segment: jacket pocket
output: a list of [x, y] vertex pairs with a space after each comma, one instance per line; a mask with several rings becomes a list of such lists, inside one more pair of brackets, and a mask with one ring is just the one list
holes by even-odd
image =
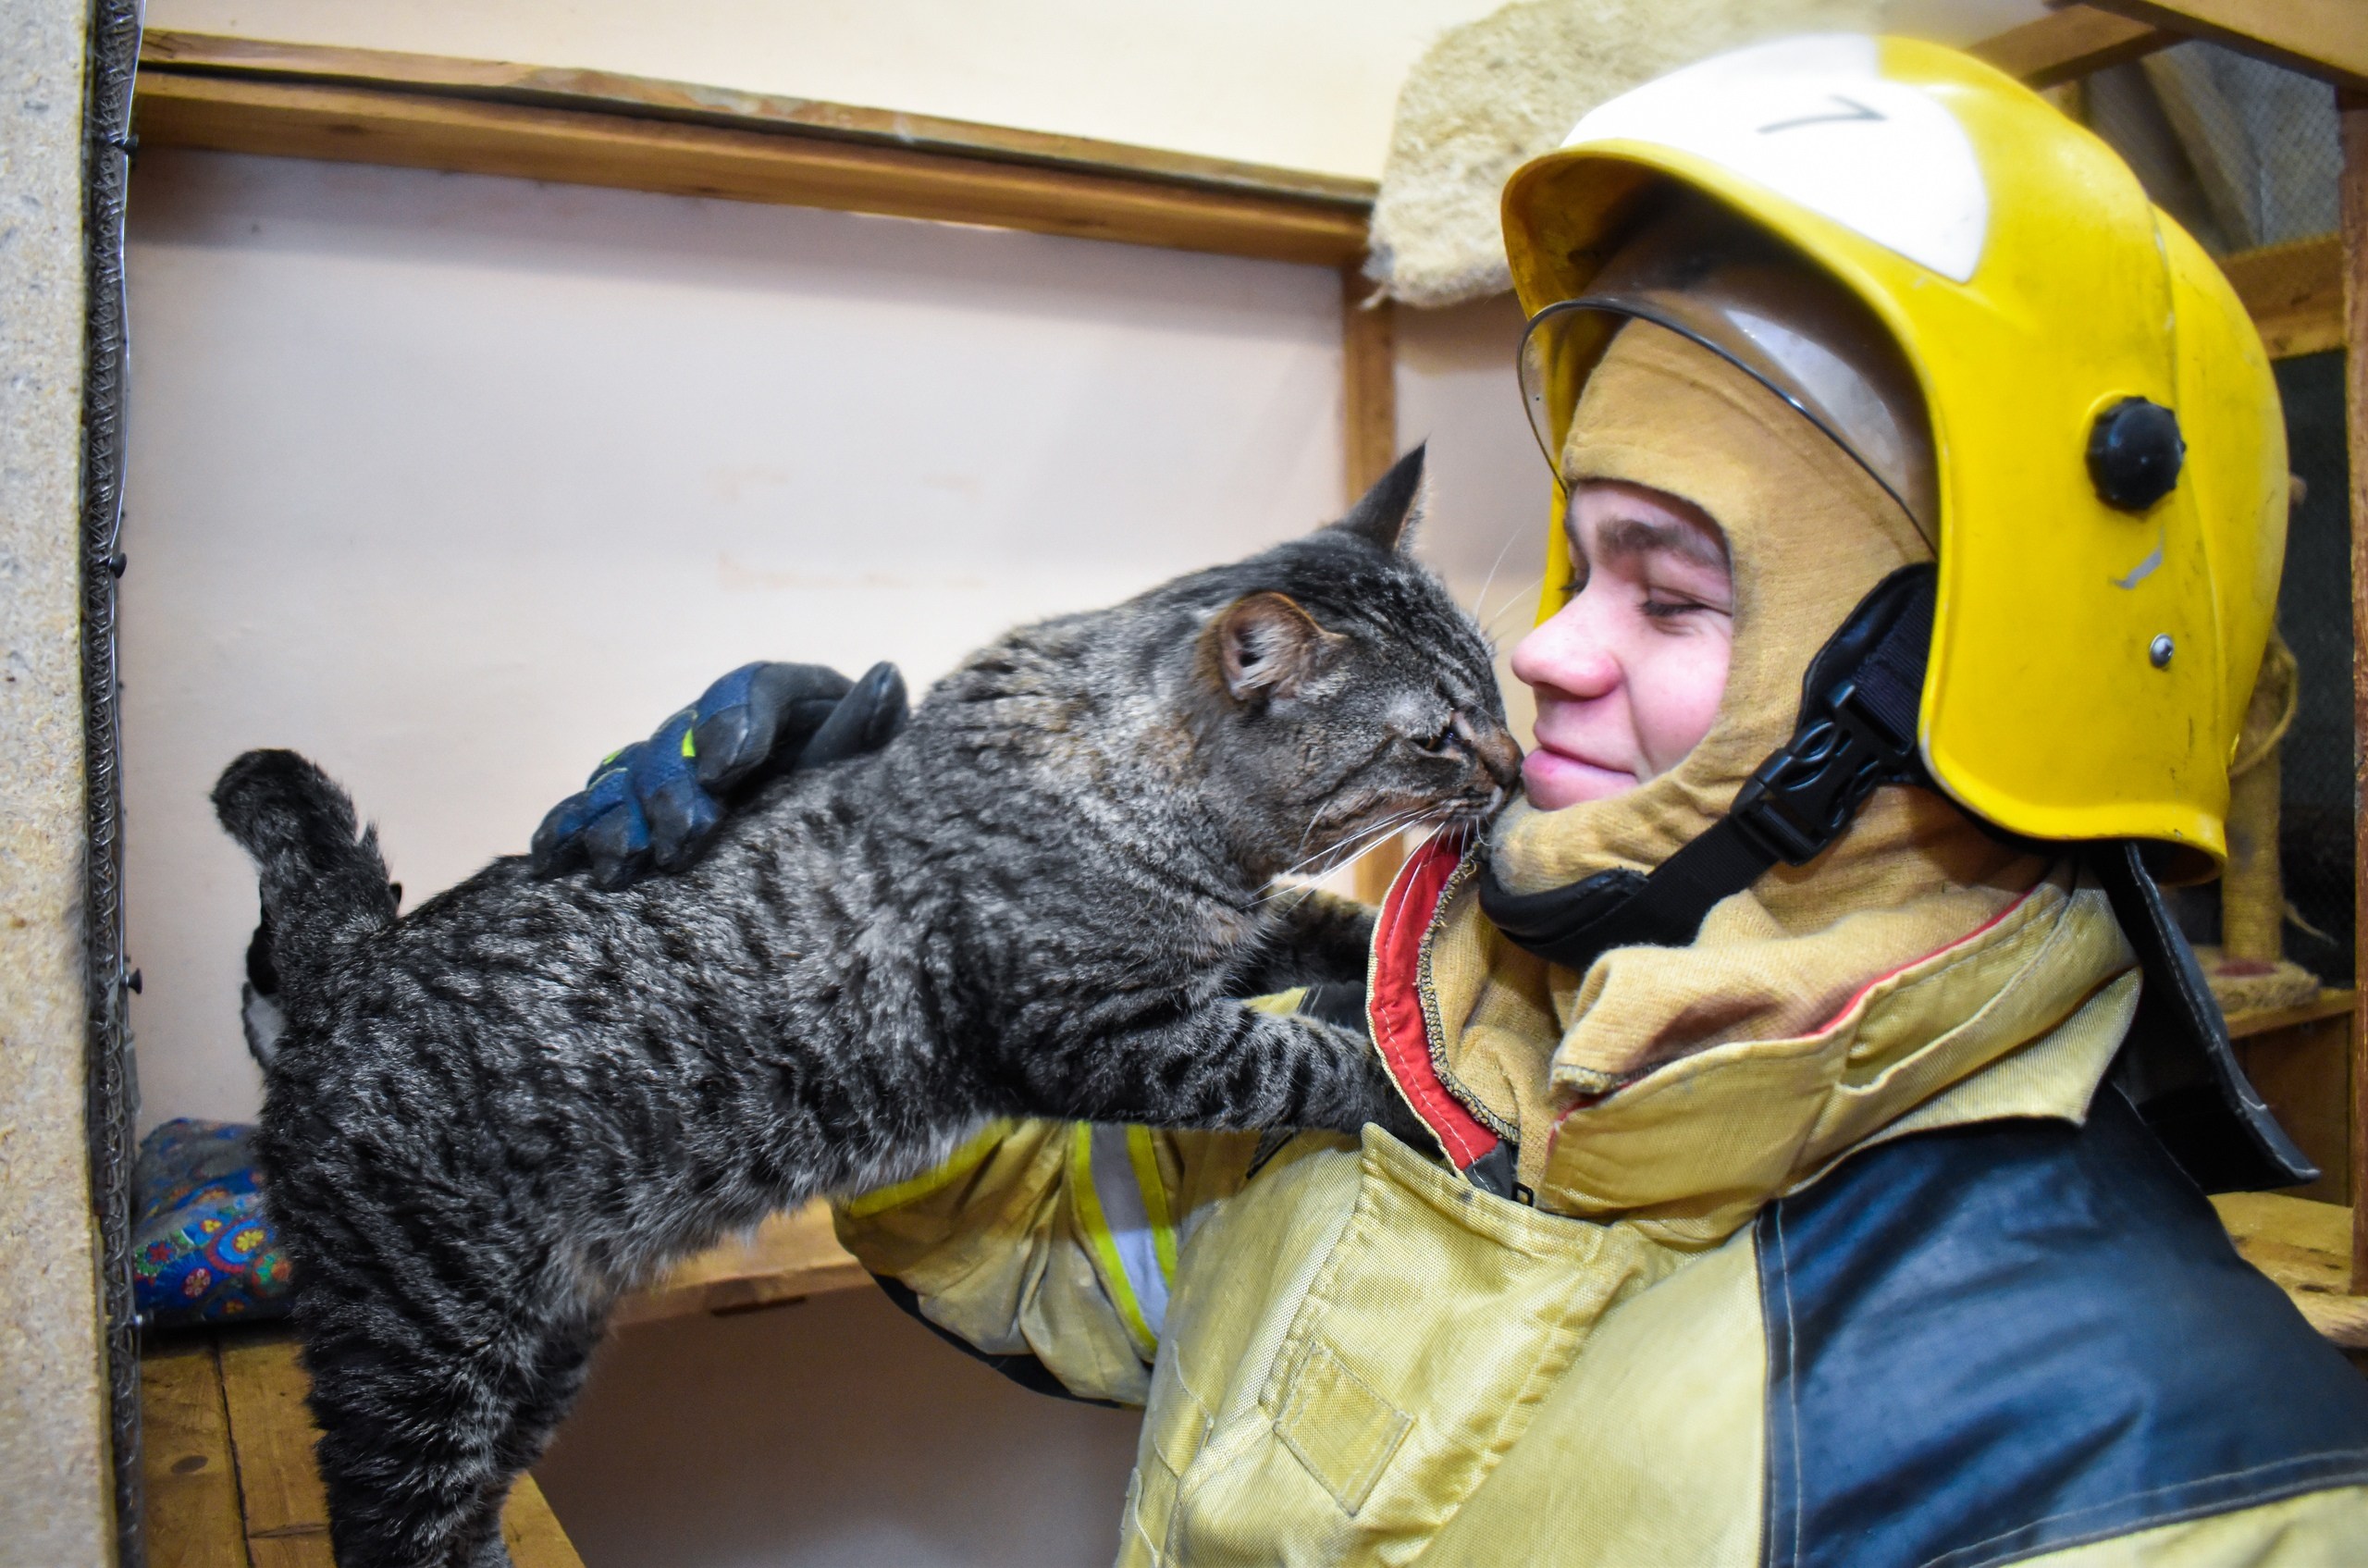
[[[1194, 1565], [1253, 1561], [1330, 1563], [1405, 1562], [1452, 1514], [1526, 1427], [1541, 1399], [1565, 1373], [1605, 1308], [1672, 1269], [1678, 1257], [1625, 1229], [1556, 1216], [1484, 1192], [1375, 1130], [1368, 1130], [1350, 1216], [1268, 1351], [1229, 1366], [1185, 1362], [1206, 1385], [1217, 1413], [1169, 1496], [1171, 1560]], [[1143, 1513], [1159, 1484], [1146, 1465]]]

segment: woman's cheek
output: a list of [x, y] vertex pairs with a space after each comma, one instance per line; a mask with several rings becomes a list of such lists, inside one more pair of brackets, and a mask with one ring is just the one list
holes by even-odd
[[1666, 639], [1655, 652], [1649, 684], [1636, 681], [1639, 738], [1655, 777], [1676, 767], [1707, 735], [1717, 717], [1730, 670], [1732, 645], [1728, 624], [1722, 621], [1715, 628], [1704, 627], [1705, 635]]

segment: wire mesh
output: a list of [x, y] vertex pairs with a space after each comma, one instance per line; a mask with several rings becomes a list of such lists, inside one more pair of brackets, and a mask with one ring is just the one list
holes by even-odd
[[2338, 351], [2288, 359], [2276, 366], [2288, 422], [2290, 465], [2306, 488], [2290, 516], [2277, 623], [2300, 666], [2300, 698], [2296, 719], [2282, 745], [2280, 858], [2289, 911], [2286, 933], [2286, 954], [2331, 985], [2353, 982], [2355, 806], [2350, 544], [2343, 354]]
[[2155, 201], [2213, 253], [2225, 253], [2317, 237], [2337, 228], [2340, 154], [2334, 92], [2329, 83], [2206, 43], [2191, 41], [2091, 76], [2085, 86], [2085, 112], [2090, 127], [2124, 155]]

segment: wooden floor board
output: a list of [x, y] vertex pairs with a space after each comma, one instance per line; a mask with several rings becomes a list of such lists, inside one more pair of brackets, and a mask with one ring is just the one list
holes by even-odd
[[[327, 1530], [327, 1509], [314, 1454], [317, 1433], [304, 1401], [309, 1386], [292, 1334], [266, 1329], [174, 1338], [151, 1348], [142, 1360], [148, 1549], [151, 1568], [336, 1568]], [[505, 1508], [501, 1529], [516, 1568], [584, 1568], [580, 1559], [531, 1475], [520, 1477]]]
[[313, 1452], [316, 1433], [303, 1401], [309, 1386], [293, 1337], [282, 1335], [226, 1337], [221, 1352], [224, 1389], [240, 1479], [245, 1529], [251, 1538], [286, 1536], [296, 1532], [327, 1530], [328, 1514]]
[[251, 1568], [241, 1522], [237, 1476], [215, 1341], [210, 1337], [193, 1336], [162, 1345], [142, 1359], [143, 1485], [146, 1509], [143, 1532], [149, 1568]]

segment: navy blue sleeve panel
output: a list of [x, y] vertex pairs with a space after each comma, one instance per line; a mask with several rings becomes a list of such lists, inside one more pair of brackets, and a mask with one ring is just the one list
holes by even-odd
[[1763, 1208], [1754, 1231], [1770, 1355], [1764, 1562], [1771, 1568], [1983, 1568], [2093, 1540], [2368, 1479], [2368, 1385], [2231, 1246], [2214, 1213], [2115, 1089], [2100, 1090], [2085, 1129], [2053, 1121], [2001, 1121], [1907, 1138], [1861, 1153], [1808, 1191]]

